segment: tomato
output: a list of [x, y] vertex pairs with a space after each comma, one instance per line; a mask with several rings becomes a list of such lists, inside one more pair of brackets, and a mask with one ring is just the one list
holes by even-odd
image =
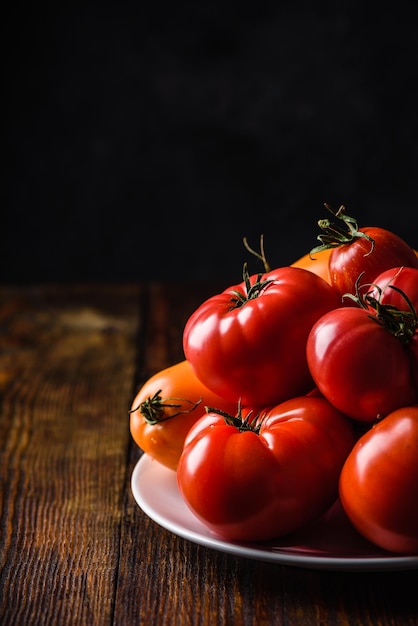
[[418, 554], [418, 406], [407, 406], [393, 412], [363, 435], [353, 448], [347, 459], [341, 472], [339, 489], [341, 504], [352, 523], [363, 536], [376, 545], [389, 551], [407, 554]]
[[[318, 223], [325, 233], [317, 237], [322, 243], [310, 252], [314, 256], [323, 249], [331, 249], [329, 260], [330, 283], [342, 297], [347, 293], [354, 294], [357, 280], [362, 273], [362, 283], [371, 283], [376, 276], [385, 270], [402, 265], [411, 267], [418, 268], [418, 258], [412, 247], [392, 231], [375, 226], [359, 228], [356, 221], [345, 214], [345, 207], [341, 206], [336, 213], [329, 205], [325, 205], [341, 223], [333, 223], [328, 220], [320, 220]], [[349, 230], [343, 230], [344, 226]], [[347, 305], [352, 304], [348, 300]]]
[[[330, 276], [329, 261], [333, 248], [327, 248], [325, 249], [319, 250], [312, 255], [310, 253], [306, 254], [291, 264], [291, 266], [306, 269], [316, 274], [322, 278], [328, 283], [331, 284], [331, 278]], [[418, 251], [414, 250], [415, 255], [418, 257]]]
[[225, 411], [235, 411], [237, 406], [221, 398], [206, 388], [196, 377], [189, 363], [185, 360], [156, 373], [144, 383], [133, 400], [130, 416], [130, 429], [132, 437], [138, 446], [151, 457], [171, 469], [175, 470], [183, 447], [185, 436], [192, 425], [206, 413], [205, 406], [209, 405]]
[[317, 251], [314, 255], [306, 254], [291, 264], [291, 266], [308, 270], [318, 275], [328, 283], [331, 284], [331, 280], [329, 270], [329, 260], [332, 250], [329, 248]]
[[[382, 273], [374, 279], [373, 284], [367, 295], [373, 298], [377, 301], [384, 307], [394, 307], [406, 313], [412, 318], [418, 315], [418, 269], [407, 267], [400, 267], [398, 268], [393, 268]], [[413, 343], [418, 344], [418, 332], [410, 340], [411, 346], [409, 352], [412, 359], [412, 374], [415, 381], [415, 386], [418, 390], [418, 347], [413, 347]]]
[[292, 399], [261, 412], [248, 410], [236, 417], [222, 416], [211, 411], [193, 426], [187, 436], [177, 471], [177, 480], [180, 493], [190, 509], [210, 530], [227, 539], [253, 541], [272, 539], [302, 527], [326, 511], [337, 499], [339, 475], [343, 464], [354, 444], [353, 434], [349, 421], [323, 398], [304, 396]]
[[187, 321], [183, 336], [184, 353], [203, 384], [219, 395], [235, 402], [241, 401], [242, 405], [263, 406], [275, 404], [289, 398], [306, 393], [313, 385], [306, 361], [306, 341], [311, 327], [324, 313], [340, 304], [338, 297], [330, 286], [321, 278], [306, 270], [293, 267], [282, 267], [258, 276], [244, 275], [244, 283], [229, 288], [203, 302]]
[[[404, 267], [395, 267], [387, 270], [378, 275], [373, 281], [370, 293], [374, 298], [380, 300], [381, 304], [393, 306], [401, 310], [406, 311], [410, 310], [408, 299], [417, 312], [418, 310], [418, 268]], [[406, 299], [398, 290], [400, 290], [408, 297]]]
[[416, 382], [416, 374], [418, 359], [418, 322], [416, 318], [404, 318], [396, 320], [386, 316], [382, 317], [366, 308], [341, 307], [325, 314], [312, 328], [307, 341], [307, 359], [311, 374], [321, 393], [338, 409], [353, 419], [369, 422], [386, 415], [399, 407], [418, 402], [418, 388]]

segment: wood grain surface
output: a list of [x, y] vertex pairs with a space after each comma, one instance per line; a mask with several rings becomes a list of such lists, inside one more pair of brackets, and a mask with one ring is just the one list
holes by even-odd
[[145, 285], [83, 285], [4, 288], [0, 290], [0, 620], [1, 626], [101, 626], [114, 625], [193, 626], [262, 625], [295, 626], [416, 626], [418, 622], [418, 571], [362, 573], [317, 571], [254, 561], [210, 550], [184, 540], [159, 527], [137, 507], [130, 490], [131, 473], [141, 453], [130, 437], [128, 412], [134, 393], [152, 373], [183, 358], [181, 339], [185, 319], [202, 300], [216, 291], [214, 287], [149, 284]]

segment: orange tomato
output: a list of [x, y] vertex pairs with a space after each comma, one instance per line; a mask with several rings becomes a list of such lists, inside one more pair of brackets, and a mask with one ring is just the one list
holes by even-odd
[[314, 254], [312, 258], [309, 253], [306, 254], [292, 264], [292, 266], [308, 270], [316, 274], [325, 280], [329, 285], [331, 283], [328, 265], [329, 258], [332, 251], [331, 247], [330, 249], [323, 250]]
[[179, 458], [182, 452], [185, 438], [192, 425], [201, 417], [206, 414], [206, 406], [219, 409], [229, 414], [236, 415], [238, 408], [236, 404], [225, 400], [209, 390], [197, 379], [189, 362], [185, 360], [158, 372], [146, 381], [137, 393], [133, 401], [130, 416], [130, 432], [137, 445], [148, 455], [172, 470], [176, 470]]

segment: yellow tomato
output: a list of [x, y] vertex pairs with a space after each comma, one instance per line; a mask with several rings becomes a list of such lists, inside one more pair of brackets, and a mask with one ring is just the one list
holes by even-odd
[[144, 452], [170, 469], [176, 470], [178, 461], [182, 451], [185, 438], [191, 426], [206, 413], [205, 406], [218, 409], [235, 416], [237, 412], [237, 405], [221, 398], [202, 385], [195, 375], [191, 366], [188, 361], [184, 360], [155, 374], [144, 383], [133, 400], [130, 416], [130, 431], [135, 442]]

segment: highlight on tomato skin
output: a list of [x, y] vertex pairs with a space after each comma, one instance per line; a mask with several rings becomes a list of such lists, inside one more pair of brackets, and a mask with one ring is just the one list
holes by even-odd
[[[346, 208], [343, 204], [336, 210], [327, 203], [323, 205], [333, 217], [317, 220], [321, 231], [317, 237], [318, 243], [310, 252], [294, 262], [293, 266], [307, 269], [319, 275], [335, 289], [342, 299], [346, 293], [354, 294], [356, 282], [360, 275], [364, 275], [364, 282], [370, 283], [375, 276], [384, 271], [396, 266], [403, 266], [418, 268], [418, 252], [404, 240], [393, 231], [376, 226], [359, 227], [357, 220], [347, 214]], [[352, 301], [348, 301], [347, 306], [353, 305]]]
[[[362, 275], [365, 283], [371, 283], [375, 276], [384, 271], [393, 267], [402, 265], [418, 268], [418, 258], [413, 248], [393, 231], [376, 226], [359, 227], [356, 219], [348, 215], [345, 206], [341, 205], [337, 211], [328, 204], [324, 203], [325, 208], [333, 215], [331, 219], [321, 219], [317, 221], [322, 233], [316, 237], [320, 243], [310, 251], [311, 256], [324, 250], [331, 249], [329, 263], [330, 283], [342, 298], [346, 293], [354, 294], [358, 277]], [[349, 300], [348, 306], [354, 304]]]
[[325, 397], [342, 412], [353, 419], [368, 422], [372, 422], [403, 406], [417, 401], [418, 393], [413, 375], [413, 364], [417, 359], [418, 342], [413, 340], [407, 350], [400, 340], [388, 332], [371, 318], [366, 310], [349, 307], [344, 307], [326, 314], [313, 328], [307, 341], [307, 353], [310, 370], [316, 384]]
[[204, 386], [196, 377], [188, 361], [184, 360], [153, 374], [141, 387], [132, 402], [130, 414], [130, 430], [132, 438], [142, 451], [163, 465], [175, 471], [183, 448], [184, 440], [191, 426], [206, 413], [205, 406], [210, 405], [229, 412], [236, 411], [236, 405], [218, 396]]
[[408, 555], [418, 555], [418, 405], [398, 409], [379, 422], [359, 439], [348, 456], [340, 475], [339, 490], [341, 504], [350, 521], [360, 534], [375, 545], [390, 552]]
[[306, 360], [306, 339], [314, 323], [326, 312], [339, 306], [341, 301], [329, 284], [318, 276], [304, 269], [287, 266], [272, 270], [264, 274], [250, 275], [244, 270], [242, 283], [232, 286], [206, 300], [188, 318], [183, 333], [183, 349], [197, 376], [203, 384], [219, 395], [235, 402], [241, 401], [242, 405], [259, 406], [271, 405], [307, 392], [314, 386]]
[[180, 493], [190, 509], [211, 531], [228, 540], [257, 541], [272, 539], [296, 530], [316, 519], [331, 507], [337, 498], [340, 471], [355, 441], [350, 421], [333, 407], [326, 399], [310, 395], [292, 399], [261, 411], [246, 407], [234, 418], [211, 412], [196, 422], [187, 435], [177, 471], [177, 481]]
[[389, 269], [376, 276], [369, 288], [369, 294], [384, 305], [389, 305], [397, 308], [403, 311], [411, 311], [411, 304], [418, 313], [418, 268], [402, 266], [397, 266]]

